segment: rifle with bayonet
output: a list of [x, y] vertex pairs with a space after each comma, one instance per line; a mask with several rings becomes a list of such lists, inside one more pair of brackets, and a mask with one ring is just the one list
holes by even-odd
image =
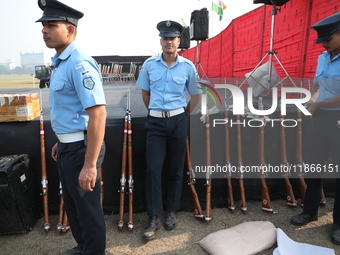
[[186, 153], [185, 164], [186, 168], [187, 180], [188, 185], [189, 185], [193, 200], [195, 218], [202, 220], [204, 217], [201, 207], [196, 190], [194, 184], [195, 186], [196, 181], [194, 172], [192, 168], [190, 156], [190, 151], [189, 140], [187, 137], [186, 144]]
[[134, 188], [133, 167], [133, 159], [132, 138], [132, 124], [131, 120], [130, 99], [130, 90], [128, 93], [128, 110], [129, 108], [128, 115], [128, 145], [127, 143], [128, 151], [128, 229], [133, 231], [134, 225], [133, 202], [134, 196]]
[[45, 144], [44, 123], [43, 117], [42, 102], [42, 87], [40, 90], [40, 141], [41, 149], [40, 147], [41, 157], [41, 177], [42, 193], [43, 201], [44, 221], [44, 231], [49, 231], [50, 229], [49, 215], [48, 206], [48, 182], [46, 164], [46, 157]]
[[[266, 212], [273, 213], [275, 212], [273, 208], [272, 207], [268, 188], [266, 182], [265, 178], [267, 177], [267, 171], [266, 173], [267, 167], [265, 161], [265, 122], [266, 124], [265, 116], [260, 116], [260, 119], [263, 119], [262, 123], [259, 128], [258, 145], [258, 149], [259, 171], [259, 176], [261, 181], [262, 191], [262, 210]], [[259, 100], [259, 109], [263, 111], [262, 97], [260, 97]]]
[[129, 114], [128, 105], [125, 114], [124, 126], [123, 135], [122, 157], [121, 166], [120, 187], [121, 188], [117, 191], [120, 193], [120, 204], [119, 208], [118, 225], [118, 229], [122, 231], [124, 224], [124, 206], [126, 187], [126, 173], [127, 155], [127, 151], [128, 121], [128, 116]]
[[244, 170], [243, 167], [242, 145], [242, 138], [240, 122], [240, 115], [236, 115], [237, 129], [236, 127], [237, 137], [237, 153], [238, 167], [238, 171], [239, 175], [238, 177], [240, 189], [241, 208], [241, 212], [246, 213], [247, 209], [246, 199], [243, 175]]
[[286, 139], [285, 128], [283, 124], [284, 118], [283, 114], [280, 117], [281, 124], [280, 127], [280, 148], [281, 168], [282, 176], [284, 180], [286, 189], [286, 201], [287, 205], [293, 207], [297, 207], [297, 202], [294, 195], [293, 191], [292, 186], [289, 179], [289, 164], [287, 159], [286, 146]]
[[206, 162], [207, 166], [206, 177], [206, 184], [205, 182], [206, 188], [206, 208], [205, 221], [209, 222], [212, 220], [211, 205], [211, 199], [212, 181], [211, 162], [210, 133], [210, 123], [209, 114], [207, 113], [205, 118], [206, 130]]
[[225, 108], [224, 115], [226, 123], [224, 126], [225, 126], [225, 154], [227, 171], [226, 178], [228, 190], [228, 208], [231, 212], [235, 210], [235, 208], [232, 185], [231, 173], [231, 169], [230, 150], [229, 129], [228, 109], [227, 100], [227, 93], [225, 89]]
[[296, 114], [297, 117], [296, 122], [297, 120], [296, 133], [296, 168], [298, 179], [299, 179], [300, 187], [301, 206], [303, 207], [304, 206], [304, 202], [307, 186], [304, 179], [304, 165], [302, 151], [303, 142], [302, 141], [302, 114], [301, 112], [298, 108]]

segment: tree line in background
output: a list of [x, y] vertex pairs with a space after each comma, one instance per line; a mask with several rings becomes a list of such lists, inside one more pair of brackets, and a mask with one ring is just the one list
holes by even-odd
[[35, 73], [35, 71], [33, 67], [29, 67], [23, 66], [24, 67], [18, 66], [14, 68], [15, 69], [10, 70], [6, 67], [4, 65], [0, 65], [0, 75], [12, 75], [29, 74], [34, 75]]

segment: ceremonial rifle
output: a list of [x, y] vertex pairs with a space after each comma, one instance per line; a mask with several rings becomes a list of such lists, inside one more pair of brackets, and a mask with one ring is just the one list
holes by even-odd
[[45, 145], [44, 124], [43, 116], [42, 103], [42, 87], [40, 90], [40, 130], [41, 160], [41, 175], [42, 193], [43, 201], [44, 221], [44, 231], [49, 231], [50, 229], [49, 217], [48, 206], [48, 182], [46, 164], [46, 156]]
[[301, 206], [303, 207], [304, 206], [304, 202], [307, 186], [304, 179], [304, 166], [302, 152], [302, 115], [301, 111], [297, 108], [296, 116], [297, 116], [296, 137], [296, 165], [298, 180], [299, 178], [300, 188]]
[[211, 192], [212, 186], [211, 188], [212, 182], [211, 164], [211, 160], [210, 141], [210, 121], [208, 113], [207, 112], [205, 121], [206, 127], [206, 162], [207, 166], [206, 177], [206, 208], [205, 221], [209, 222], [212, 220], [211, 207]]
[[[259, 176], [261, 181], [262, 191], [262, 210], [266, 212], [273, 213], [275, 212], [272, 207], [268, 188], [266, 182], [265, 178], [267, 177], [267, 173], [265, 171], [267, 168], [265, 161], [265, 135], [264, 137], [265, 129], [265, 122], [266, 124], [265, 116], [260, 117], [263, 121], [262, 125], [260, 125], [259, 130], [258, 149], [259, 171]], [[262, 97], [260, 97], [259, 100], [259, 109], [263, 111]]]
[[128, 214], [128, 228], [129, 230], [133, 230], [134, 226], [133, 203], [134, 193], [134, 189], [133, 168], [133, 164], [132, 135], [131, 111], [130, 108], [130, 91], [129, 89], [128, 96], [128, 110], [129, 108], [128, 115], [128, 195], [129, 199]]
[[283, 124], [284, 118], [283, 114], [280, 117], [281, 124], [280, 127], [280, 150], [281, 166], [282, 176], [284, 180], [286, 188], [286, 197], [287, 205], [293, 207], [297, 207], [297, 202], [294, 195], [293, 191], [292, 186], [289, 179], [289, 164], [287, 159], [286, 148], [286, 141], [285, 128]]
[[195, 218], [202, 220], [204, 216], [203, 215], [203, 214], [196, 190], [194, 184], [196, 183], [195, 176], [194, 172], [192, 168], [190, 156], [190, 151], [189, 140], [187, 137], [186, 144], [186, 156], [185, 160], [186, 166], [187, 182], [190, 188], [191, 193], [192, 195], [194, 207], [194, 210]]
[[57, 230], [59, 232], [61, 232], [63, 227], [63, 223], [64, 207], [64, 203], [62, 195], [62, 185], [60, 181], [59, 184], [59, 194], [60, 198], [59, 211], [58, 217]]
[[240, 115], [236, 115], [237, 129], [236, 128], [237, 134], [237, 157], [238, 161], [239, 181], [240, 190], [241, 206], [241, 210], [244, 214], [247, 210], [246, 199], [244, 184], [243, 173], [244, 171], [243, 166], [242, 147], [241, 127], [240, 124]]
[[119, 211], [118, 228], [120, 231], [123, 227], [124, 223], [124, 205], [125, 193], [126, 177], [126, 173], [127, 153], [127, 146], [128, 126], [128, 113], [129, 115], [128, 104], [127, 107], [125, 114], [124, 129], [123, 137], [122, 156], [121, 171], [120, 184], [120, 188], [118, 191], [120, 194], [120, 204]]
[[229, 125], [228, 112], [227, 97], [227, 93], [225, 89], [225, 110], [224, 112], [226, 124], [225, 125], [225, 147], [226, 145], [225, 152], [226, 162], [227, 172], [226, 177], [228, 189], [228, 208], [230, 211], [234, 211], [236, 209], [235, 208], [232, 185], [231, 172], [230, 150], [229, 130]]

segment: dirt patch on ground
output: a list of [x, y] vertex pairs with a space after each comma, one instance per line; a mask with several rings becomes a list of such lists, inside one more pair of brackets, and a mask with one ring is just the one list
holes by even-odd
[[[135, 214], [135, 227], [133, 231], [130, 231], [125, 228], [121, 232], [117, 228], [117, 223], [118, 215], [105, 215], [107, 230], [107, 255], [126, 254], [140, 255], [145, 254], [157, 254], [168, 255], [183, 254], [206, 255], [208, 254], [197, 242], [209, 234], [222, 229], [228, 228], [247, 221], [269, 221], [273, 223], [275, 227], [280, 228], [292, 239], [295, 241], [331, 248], [335, 250], [335, 254], [340, 255], [340, 247], [333, 244], [330, 240], [330, 236], [332, 225], [332, 211], [334, 198], [327, 198], [327, 206], [320, 208], [319, 220], [302, 227], [297, 227], [290, 224], [289, 220], [292, 216], [301, 212], [301, 208], [291, 208], [286, 205], [285, 201], [281, 200], [276, 200], [272, 201], [273, 207], [278, 210], [278, 213], [273, 215], [261, 211], [261, 202], [257, 200], [248, 201], [248, 213], [242, 214], [238, 207], [236, 211], [232, 212], [225, 208], [217, 208], [213, 209], [213, 219], [211, 223], [202, 222], [194, 218], [193, 212], [177, 212], [178, 226], [169, 232], [162, 227], [157, 231], [157, 235], [155, 239], [146, 243], [142, 240], [141, 235], [147, 221], [147, 217], [146, 213], [141, 213]], [[64, 233], [58, 233], [55, 227], [57, 223], [57, 215], [52, 215], [50, 218], [52, 229], [47, 233], [43, 231], [43, 220], [38, 218], [31, 232], [21, 234], [5, 235], [0, 236], [0, 254], [7, 255], [51, 255], [59, 254], [60, 252], [73, 247], [75, 243], [70, 232]], [[276, 246], [269, 249], [258, 254], [262, 255], [268, 255], [272, 253]], [[161, 221], [165, 215], [161, 215]]]

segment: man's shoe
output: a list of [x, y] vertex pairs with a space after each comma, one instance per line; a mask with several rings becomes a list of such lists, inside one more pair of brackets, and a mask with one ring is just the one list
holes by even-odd
[[318, 220], [318, 216], [317, 215], [313, 216], [303, 213], [301, 213], [291, 218], [290, 223], [294, 225], [299, 226], [305, 225], [310, 222]]
[[78, 247], [75, 247], [66, 251], [65, 251], [59, 254], [62, 255], [79, 255], [83, 254], [82, 250], [77, 246]]
[[165, 229], [167, 230], [171, 230], [175, 228], [176, 226], [176, 217], [174, 212], [173, 211], [170, 211], [166, 212], [166, 213], [164, 225]]
[[333, 227], [331, 235], [331, 241], [335, 244], [340, 245], [340, 226], [335, 224], [333, 224]]
[[155, 231], [158, 230], [159, 226], [159, 221], [158, 216], [149, 216], [148, 223], [147, 227], [144, 229], [142, 237], [143, 237], [143, 239], [148, 241], [154, 239], [155, 235]]

